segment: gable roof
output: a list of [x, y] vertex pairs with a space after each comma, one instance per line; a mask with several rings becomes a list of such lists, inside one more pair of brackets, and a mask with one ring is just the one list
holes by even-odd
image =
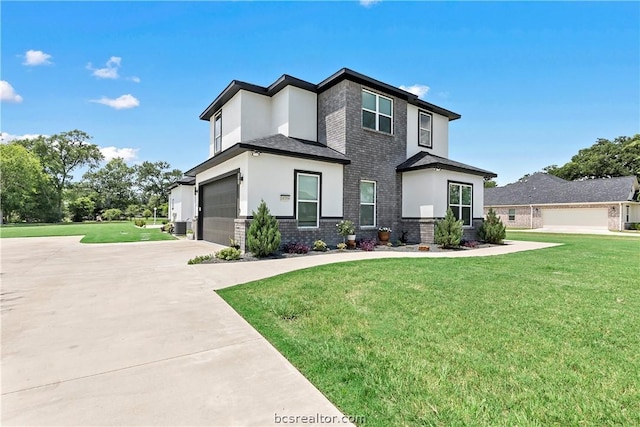
[[168, 186], [167, 189], [170, 190], [179, 186], [180, 185], [187, 185], [192, 186], [190, 185], [195, 185], [195, 177], [191, 176], [183, 176], [183, 177], [177, 180]]
[[261, 153], [267, 153], [334, 163], [347, 164], [351, 162], [345, 155], [322, 144], [316, 142], [288, 137], [281, 134], [276, 134], [266, 137], [237, 143], [196, 166], [185, 173], [185, 175], [192, 176], [207, 169], [220, 164], [235, 156], [247, 151], [253, 151]]
[[321, 93], [345, 79], [359, 83], [405, 100], [411, 104], [446, 117], [453, 121], [462, 117], [458, 114], [422, 100], [415, 95], [411, 93], [356, 72], [347, 68], [343, 68], [317, 85], [288, 75], [284, 74], [269, 86], [265, 87], [236, 80], [232, 81], [199, 116], [201, 120], [208, 120], [227, 102], [241, 90], [245, 90], [262, 95], [271, 97], [287, 86], [292, 86], [316, 93]]
[[634, 194], [638, 189], [639, 185], [636, 177], [632, 176], [585, 180], [581, 181], [567, 181], [555, 176], [544, 173], [535, 173], [524, 180], [501, 187], [487, 188], [484, 193], [484, 201], [486, 206], [544, 204], [589, 203], [618, 202], [632, 201]]
[[395, 168], [399, 172], [403, 172], [422, 169], [430, 169], [435, 168], [466, 173], [491, 178], [498, 176], [495, 173], [482, 169], [425, 152], [419, 152]]

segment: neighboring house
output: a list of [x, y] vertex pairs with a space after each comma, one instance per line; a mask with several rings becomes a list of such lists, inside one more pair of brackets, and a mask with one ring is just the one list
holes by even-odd
[[434, 222], [444, 216], [449, 206], [464, 223], [466, 236], [472, 239], [483, 220], [483, 178], [497, 176], [491, 172], [448, 159], [448, 122], [461, 118], [458, 114], [421, 100], [413, 94], [345, 68], [316, 85], [284, 74], [267, 88], [233, 80], [199, 117], [210, 122], [210, 158], [185, 173], [195, 178], [198, 203], [197, 238], [228, 245], [230, 236], [243, 245], [252, 216], [262, 199], [279, 221], [283, 242], [296, 241], [310, 243], [319, 238], [332, 245], [342, 240], [336, 233], [336, 223], [343, 218], [355, 221], [357, 239], [376, 237], [377, 227], [385, 226], [393, 228], [392, 240], [398, 240], [404, 231], [410, 241], [433, 242]]
[[173, 222], [189, 222], [194, 219], [195, 205], [195, 178], [186, 176], [172, 184], [167, 188], [170, 190], [169, 201], [169, 208], [168, 210], [169, 220]]
[[599, 179], [590, 179], [579, 181], [567, 181], [547, 173], [536, 173], [522, 180], [502, 187], [485, 189], [485, 214], [490, 207], [495, 210], [507, 227], [520, 228], [587, 228], [617, 230], [625, 229], [629, 223], [640, 222], [640, 204], [636, 199], [640, 188], [637, 178], [633, 176]]

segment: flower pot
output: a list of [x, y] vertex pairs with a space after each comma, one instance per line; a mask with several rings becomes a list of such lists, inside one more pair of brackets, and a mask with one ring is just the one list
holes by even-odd
[[380, 242], [381, 243], [386, 244], [389, 240], [390, 236], [390, 232], [386, 231], [379, 231], [378, 234], [378, 239]]
[[352, 249], [356, 247], [356, 236], [354, 235], [348, 235], [347, 238], [347, 247]]

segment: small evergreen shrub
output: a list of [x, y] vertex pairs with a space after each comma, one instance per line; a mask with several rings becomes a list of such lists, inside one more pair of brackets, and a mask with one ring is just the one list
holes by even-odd
[[318, 251], [322, 252], [327, 251], [327, 245], [324, 241], [320, 240], [315, 240], [313, 246], [313, 251]]
[[189, 265], [198, 264], [202, 263], [202, 262], [211, 260], [214, 256], [213, 254], [210, 254], [206, 255], [196, 256], [195, 258], [188, 260], [187, 264]]
[[434, 239], [436, 244], [440, 245], [444, 248], [455, 248], [459, 246], [462, 239], [463, 232], [462, 225], [462, 220], [456, 220], [452, 210], [449, 208], [444, 219], [440, 221], [436, 222], [435, 228]]
[[232, 247], [222, 249], [215, 254], [216, 258], [229, 261], [232, 260], [236, 260], [240, 259], [241, 255], [241, 251], [237, 249]]
[[506, 228], [494, 210], [490, 207], [486, 219], [478, 230], [478, 237], [484, 241], [491, 244], [501, 244], [506, 236]]
[[299, 242], [289, 242], [283, 246], [283, 251], [289, 254], [305, 254], [309, 252], [310, 248], [304, 244]]
[[281, 234], [279, 230], [279, 223], [271, 214], [263, 199], [258, 208], [258, 212], [252, 212], [253, 220], [247, 232], [247, 248], [257, 257], [265, 257], [277, 251], [280, 246], [281, 240]]
[[364, 251], [374, 251], [377, 244], [377, 241], [374, 239], [362, 239], [359, 244], [359, 248]]
[[146, 221], [142, 219], [135, 219], [134, 222], [135, 226], [140, 227], [145, 227], [146, 225]]

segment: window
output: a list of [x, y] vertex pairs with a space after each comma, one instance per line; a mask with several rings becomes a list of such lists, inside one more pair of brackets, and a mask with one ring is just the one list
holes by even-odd
[[432, 148], [432, 115], [424, 112], [419, 112], [419, 145], [425, 147]]
[[393, 100], [371, 92], [364, 90], [362, 92], [362, 126], [366, 128], [392, 134], [392, 122]]
[[320, 178], [318, 174], [302, 173], [297, 173], [297, 219], [298, 227], [318, 227], [319, 213]]
[[508, 220], [511, 221], [515, 221], [516, 212], [515, 208], [510, 208], [508, 211]]
[[463, 221], [463, 226], [472, 226], [472, 185], [459, 183], [449, 183], [449, 208], [451, 208], [456, 219]]
[[222, 122], [222, 113], [220, 112], [215, 116], [214, 121], [214, 153], [220, 152], [222, 148], [222, 134], [221, 130]]
[[372, 181], [360, 181], [360, 227], [376, 227], [376, 183]]
[[627, 223], [630, 222], [630, 207], [628, 204], [626, 207], [626, 221]]

